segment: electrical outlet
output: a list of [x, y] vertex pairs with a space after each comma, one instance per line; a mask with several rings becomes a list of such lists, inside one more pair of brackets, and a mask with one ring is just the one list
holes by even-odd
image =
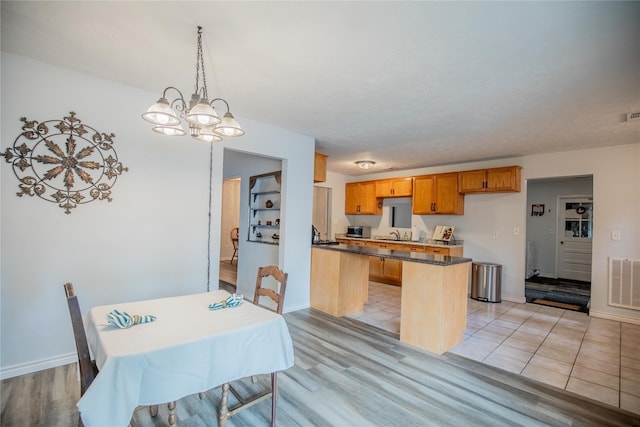
[[514, 227], [513, 230], [513, 234], [514, 236], [518, 236], [520, 233], [520, 228], [518, 227]]
[[611, 233], [611, 239], [614, 240], [621, 240], [621, 231], [619, 230], [612, 230]]
[[492, 238], [497, 239], [498, 239], [498, 232], [496, 231], [495, 230], [492, 234]]

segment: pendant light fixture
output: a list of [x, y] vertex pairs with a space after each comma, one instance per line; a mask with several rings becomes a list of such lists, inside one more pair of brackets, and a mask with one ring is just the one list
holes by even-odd
[[[229, 110], [229, 105], [227, 101], [221, 98], [215, 98], [209, 102], [206, 81], [202, 48], [202, 27], [198, 26], [197, 37], [196, 79], [194, 91], [188, 104], [181, 91], [172, 86], [165, 88], [162, 97], [143, 114], [142, 118], [154, 125], [152, 130], [158, 133], [169, 136], [181, 136], [186, 135], [186, 131], [182, 128], [181, 118], [185, 119], [189, 128], [189, 135], [195, 139], [208, 142], [222, 141], [222, 137], [230, 137], [243, 136], [244, 132]], [[226, 112], [221, 120], [212, 105], [217, 101], [223, 102], [226, 107]], [[177, 97], [170, 102], [167, 97], [171, 90], [177, 92]], [[200, 84], [200, 75], [202, 79], [202, 84]]]

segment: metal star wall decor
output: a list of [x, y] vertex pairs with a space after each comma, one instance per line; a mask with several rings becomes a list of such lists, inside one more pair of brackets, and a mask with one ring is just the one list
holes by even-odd
[[17, 196], [37, 196], [47, 201], [56, 203], [68, 214], [79, 205], [98, 200], [112, 201], [111, 192], [118, 176], [128, 170], [119, 160], [113, 146], [114, 134], [101, 133], [89, 126], [82, 124], [80, 119], [76, 118], [74, 111], [62, 120], [51, 120], [40, 123], [21, 118], [23, 131], [14, 142], [13, 147], [0, 154], [7, 162], [12, 164], [14, 173], [19, 180]]

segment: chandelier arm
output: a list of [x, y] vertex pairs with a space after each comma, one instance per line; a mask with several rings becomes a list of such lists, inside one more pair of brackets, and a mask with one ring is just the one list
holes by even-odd
[[210, 104], [213, 108], [213, 103], [216, 101], [221, 101], [225, 103], [227, 109], [227, 113], [231, 112], [230, 111], [229, 105], [228, 103], [225, 99], [221, 98], [216, 98], [212, 100], [211, 100]]
[[183, 95], [181, 91], [175, 87], [171, 86], [164, 89], [163, 98], [167, 99], [167, 92], [171, 89], [175, 90], [179, 96], [175, 99], [170, 102], [171, 107], [177, 109], [182, 115], [187, 109], [187, 105]]

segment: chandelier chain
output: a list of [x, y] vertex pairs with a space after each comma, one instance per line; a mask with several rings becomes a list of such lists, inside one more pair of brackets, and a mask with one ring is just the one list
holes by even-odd
[[200, 94], [199, 80], [200, 70], [202, 73], [202, 91], [201, 97], [208, 99], [208, 94], [206, 80], [206, 76], [204, 64], [204, 59], [202, 45], [202, 27], [198, 26], [197, 47], [196, 73], [196, 78], [195, 93]]

